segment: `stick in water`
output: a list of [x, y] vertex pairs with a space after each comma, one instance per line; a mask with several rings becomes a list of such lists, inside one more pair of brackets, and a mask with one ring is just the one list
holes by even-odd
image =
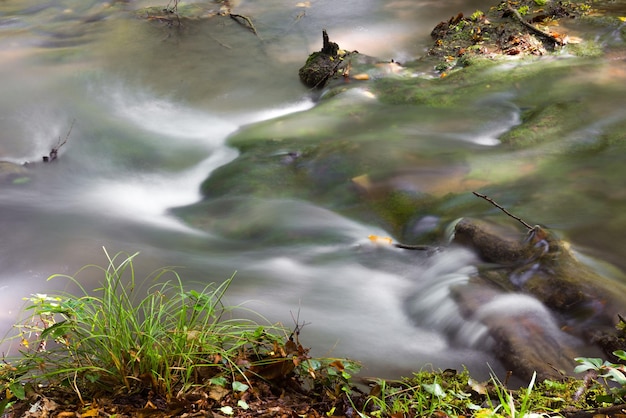
[[516, 220], [525, 226], [528, 229], [532, 231], [533, 227], [519, 217], [516, 216], [512, 214], [499, 204], [489, 197], [483, 194], [473, 191], [475, 192], [471, 192], [478, 197], [482, 198], [486, 200], [493, 205], [502, 211], [507, 215]]

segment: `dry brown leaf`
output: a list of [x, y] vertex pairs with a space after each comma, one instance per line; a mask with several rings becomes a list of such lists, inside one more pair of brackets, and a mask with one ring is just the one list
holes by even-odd
[[[335, 360], [329, 364], [329, 366], [334, 368], [338, 371], [341, 372], [345, 370], [345, 366], [343, 364], [340, 360]], [[387, 239], [391, 240], [390, 238]]]
[[223, 398], [230, 393], [230, 391], [224, 387], [220, 386], [211, 386], [208, 393], [209, 398], [215, 400], [215, 401], [219, 401]]

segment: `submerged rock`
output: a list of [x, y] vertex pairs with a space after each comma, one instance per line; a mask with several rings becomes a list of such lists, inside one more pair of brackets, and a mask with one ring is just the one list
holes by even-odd
[[0, 161], [0, 183], [9, 184], [18, 184], [25, 183], [30, 181], [30, 174], [28, 170], [22, 165], [6, 161]]

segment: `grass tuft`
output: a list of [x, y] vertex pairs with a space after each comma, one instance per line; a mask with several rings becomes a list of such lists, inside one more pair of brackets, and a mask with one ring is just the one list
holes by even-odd
[[[199, 290], [187, 290], [176, 272], [169, 268], [159, 269], [145, 279], [155, 283], [142, 292], [145, 282], [138, 283], [134, 263], [137, 254], [118, 253], [111, 257], [105, 250], [108, 262], [105, 268], [90, 264], [84, 267], [74, 276], [54, 274], [48, 280], [65, 279], [79, 288], [79, 295], [66, 294], [54, 295], [35, 294], [28, 298], [30, 316], [19, 325], [20, 357], [6, 360], [0, 371], [0, 383], [8, 398], [24, 399], [29, 387], [59, 385], [72, 387], [81, 400], [96, 393], [137, 393], [147, 389], [170, 400], [200, 385], [224, 386], [240, 392], [252, 378], [274, 379], [284, 377], [298, 366], [307, 373], [315, 375], [307, 353], [293, 338], [288, 338], [289, 331], [278, 325], [259, 325], [256, 321], [232, 318], [233, 311], [245, 309], [240, 306], [225, 306], [221, 300], [232, 281], [232, 277], [219, 284], [212, 283]], [[100, 287], [90, 292], [82, 286], [79, 275], [89, 269], [101, 270], [103, 277]]]

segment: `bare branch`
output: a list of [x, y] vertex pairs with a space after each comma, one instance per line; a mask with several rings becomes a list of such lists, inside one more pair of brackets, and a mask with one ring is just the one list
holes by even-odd
[[471, 192], [478, 197], [485, 199], [487, 201], [502, 211], [507, 215], [516, 220], [525, 226], [527, 229], [532, 230], [533, 228], [532, 226], [520, 218], [512, 214], [507, 210], [492, 199], [489, 197], [483, 194], [473, 191], [475, 192]]

